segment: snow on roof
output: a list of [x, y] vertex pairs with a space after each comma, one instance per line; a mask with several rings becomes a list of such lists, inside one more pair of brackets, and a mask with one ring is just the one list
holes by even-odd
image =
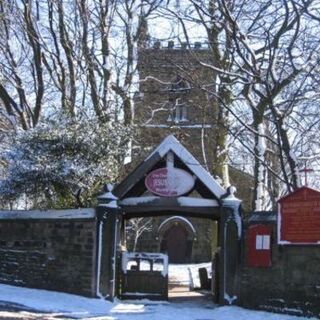
[[219, 203], [215, 200], [202, 198], [188, 197], [178, 197], [177, 200], [179, 204], [183, 206], [198, 207], [219, 207]]
[[[177, 200], [177, 204], [178, 202], [181, 206], [192, 207], [219, 207], [219, 203], [215, 200], [210, 199], [183, 197], [179, 197], [175, 198], [172, 198]], [[120, 201], [119, 200], [119, 205], [126, 206], [136, 206], [138, 205], [152, 203], [157, 200], [162, 199], [164, 199], [162, 197], [154, 196], [147, 196], [145, 197], [132, 197], [126, 198]]]
[[90, 219], [95, 217], [95, 209], [91, 208], [83, 208], [79, 209], [74, 209], [52, 210], [11, 210], [13, 211], [7, 210], [0, 210], [0, 219], [4, 220], [8, 220], [36, 219], [50, 219], [48, 220], [57, 219]]
[[160, 144], [145, 160], [145, 161], [149, 159], [153, 154], [158, 153], [162, 158], [171, 150], [176, 156], [180, 158], [183, 162], [198, 179], [218, 198], [226, 194], [226, 190], [212, 177], [208, 171], [204, 169], [197, 159], [195, 159], [193, 155], [172, 135], [167, 136]]
[[278, 203], [280, 203], [287, 200], [288, 199], [295, 196], [300, 193], [304, 191], [307, 192], [319, 195], [320, 197], [320, 191], [316, 189], [307, 186], [303, 186], [299, 188], [288, 194], [284, 196], [278, 200]]

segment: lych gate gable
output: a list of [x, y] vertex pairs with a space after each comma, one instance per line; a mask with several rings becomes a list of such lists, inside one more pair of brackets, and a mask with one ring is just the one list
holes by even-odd
[[211, 199], [219, 200], [222, 196], [226, 194], [226, 190], [212, 177], [208, 171], [203, 168], [199, 162], [174, 136], [171, 135], [166, 138], [163, 141], [138, 167], [119, 185], [115, 188], [113, 192], [120, 200], [129, 197], [134, 197], [141, 196], [146, 190], [144, 180], [147, 174], [151, 171], [158, 168], [165, 167], [167, 160], [166, 158], [171, 152], [174, 156], [174, 165], [190, 173], [195, 179], [195, 188], [203, 197]]

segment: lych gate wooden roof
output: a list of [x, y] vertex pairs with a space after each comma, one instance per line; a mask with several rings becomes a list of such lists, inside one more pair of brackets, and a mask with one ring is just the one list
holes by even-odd
[[[196, 208], [211, 207], [218, 207], [220, 198], [226, 194], [226, 190], [212, 177], [208, 171], [203, 168], [199, 162], [175, 137], [171, 135], [164, 139], [156, 149], [132, 172], [112, 191], [118, 197], [120, 206], [139, 206], [140, 210], [150, 211], [150, 202], [156, 207], [154, 211], [161, 210], [159, 207], [165, 207], [169, 210], [177, 206], [181, 206], [187, 208], [198, 207]], [[194, 189], [205, 199], [199, 198], [194, 198], [180, 197], [176, 198], [154, 197], [144, 197], [138, 200], [146, 190], [144, 182], [146, 175], [154, 169], [165, 166], [166, 156], [170, 151], [174, 156], [174, 161], [176, 166], [187, 171], [195, 177], [195, 184]], [[187, 199], [194, 200], [192, 205]]]

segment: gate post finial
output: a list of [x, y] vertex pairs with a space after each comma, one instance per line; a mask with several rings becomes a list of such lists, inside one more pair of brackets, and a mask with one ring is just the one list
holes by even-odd
[[118, 208], [118, 206], [117, 202], [118, 198], [112, 193], [113, 187], [113, 185], [109, 183], [105, 185], [103, 189], [104, 189], [104, 193], [102, 195], [98, 196], [99, 206], [107, 207], [112, 208]]

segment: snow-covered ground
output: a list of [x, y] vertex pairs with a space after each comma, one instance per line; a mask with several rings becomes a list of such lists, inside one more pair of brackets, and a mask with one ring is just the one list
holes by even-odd
[[[0, 284], [0, 314], [0, 319], [63, 319], [73, 318], [108, 320], [118, 319], [129, 320], [141, 320], [145, 319], [160, 320], [170, 320], [174, 319], [185, 320], [289, 320], [301, 320], [305, 318], [286, 315], [282, 315], [258, 311], [253, 311], [231, 306], [225, 307], [215, 307], [212, 303], [200, 304], [189, 302], [180, 303], [158, 302], [153, 302], [144, 300], [131, 302], [116, 301], [113, 303], [100, 299], [92, 299], [74, 295], [43, 290], [23, 288]], [[15, 312], [1, 311], [6, 308], [12, 306], [16, 308], [35, 310], [41, 313]]]
[[195, 288], [199, 288], [200, 286], [199, 272], [199, 268], [207, 268], [209, 276], [211, 273], [211, 265], [210, 261], [205, 263], [193, 264], [169, 264], [169, 281], [170, 283], [174, 283], [182, 285], [190, 286], [190, 284], [191, 279], [193, 283], [192, 286]]

